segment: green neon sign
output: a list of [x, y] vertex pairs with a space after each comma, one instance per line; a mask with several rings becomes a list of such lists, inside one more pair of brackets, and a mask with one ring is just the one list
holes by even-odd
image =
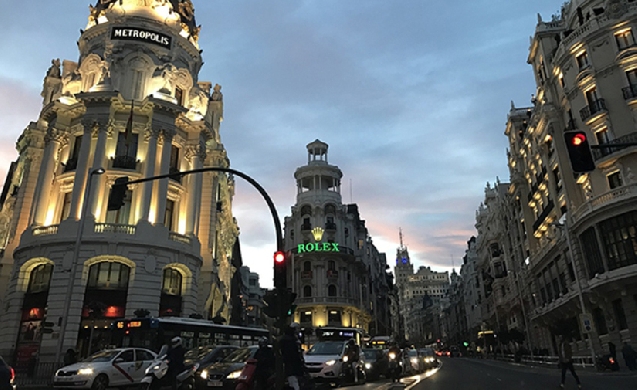
[[298, 244], [298, 254], [304, 253], [319, 252], [339, 252], [339, 243], [308, 243], [306, 244]]

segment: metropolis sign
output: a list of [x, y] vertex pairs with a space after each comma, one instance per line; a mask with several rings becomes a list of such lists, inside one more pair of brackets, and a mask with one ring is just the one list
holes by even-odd
[[298, 254], [304, 253], [317, 252], [339, 252], [339, 243], [307, 243], [305, 244], [298, 244]]
[[145, 42], [158, 45], [168, 49], [171, 47], [172, 37], [162, 33], [154, 31], [139, 28], [121, 27], [113, 27], [111, 34], [111, 40], [128, 40]]

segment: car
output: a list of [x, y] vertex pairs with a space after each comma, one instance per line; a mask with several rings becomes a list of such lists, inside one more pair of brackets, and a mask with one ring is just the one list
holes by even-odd
[[405, 363], [406, 371], [413, 374], [420, 373], [424, 371], [424, 363], [415, 349], [408, 349], [403, 353]]
[[431, 348], [423, 348], [418, 350], [419, 354], [423, 360], [425, 369], [429, 369], [434, 368], [438, 366], [438, 361], [437, 356], [433, 349]]
[[207, 365], [200, 365], [196, 372], [194, 389], [201, 390], [205, 389], [214, 390], [235, 390], [237, 382], [248, 359], [252, 359], [259, 347], [255, 345], [246, 347], [238, 348], [232, 352], [219, 362], [212, 362]]
[[[315, 383], [324, 383], [337, 385], [343, 385], [357, 377], [359, 382], [366, 381], [364, 365], [364, 354], [358, 354], [359, 359], [356, 365], [356, 373], [346, 372], [353, 362], [348, 362], [348, 358], [351, 346], [349, 342], [344, 340], [330, 340], [316, 342], [305, 354], [304, 359], [307, 370]], [[355, 348], [359, 348], [356, 344]]]
[[458, 348], [454, 346], [452, 346], [449, 351], [447, 356], [452, 357], [461, 357], [462, 355], [462, 354]]
[[57, 389], [67, 388], [82, 389], [103, 390], [109, 387], [122, 387], [140, 384], [141, 380], [145, 376], [145, 371], [156, 357], [155, 353], [149, 350], [140, 348], [117, 348], [113, 349], [107, 349], [94, 354], [82, 361], [62, 368], [56, 371], [53, 378], [53, 387]]
[[366, 378], [368, 380], [376, 380], [383, 376], [387, 376], [388, 363], [388, 359], [386, 355], [382, 350], [378, 349], [368, 348], [370, 349], [363, 349], [362, 351], [364, 355]]

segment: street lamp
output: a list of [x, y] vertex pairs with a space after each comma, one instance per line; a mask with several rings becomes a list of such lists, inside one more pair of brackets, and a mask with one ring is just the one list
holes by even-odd
[[77, 269], [77, 265], [85, 222], [85, 218], [88, 212], [90, 193], [92, 185], [92, 180], [94, 175], [100, 175], [105, 173], [105, 169], [101, 167], [97, 168], [90, 168], [88, 176], [88, 180], [84, 190], [83, 203], [81, 211], [74, 250], [72, 260], [70, 272], [70, 285], [66, 292], [63, 314], [62, 321], [60, 328], [60, 335], [58, 339], [58, 347], [56, 353], [55, 364], [59, 363], [64, 343], [66, 330], [68, 322], [69, 313]]
[[[580, 303], [581, 307], [582, 317], [588, 317], [584, 302], [582, 289], [580, 283], [579, 277], [575, 264], [573, 253], [573, 248], [571, 239], [571, 235], [568, 223], [568, 218], [565, 214], [564, 222], [562, 223], [559, 222], [553, 223], [554, 227], [563, 228], [566, 235], [568, 249], [568, 254], [570, 258], [570, 261], [574, 268], [575, 282]], [[592, 363], [595, 364], [595, 360], [596, 358], [591, 335], [588, 333], [588, 343], [592, 359]]]

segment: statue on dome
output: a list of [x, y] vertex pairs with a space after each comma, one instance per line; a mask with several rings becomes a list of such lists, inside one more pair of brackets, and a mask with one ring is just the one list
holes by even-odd
[[59, 57], [58, 59], [53, 59], [51, 62], [52, 65], [48, 69], [46, 77], [59, 78], [57, 79], [61, 78], [60, 61]]
[[213, 92], [211, 98], [212, 101], [223, 101], [223, 95], [221, 92], [221, 85], [217, 84], [216, 84], [213, 89]]
[[197, 40], [198, 38], [201, 27], [196, 25], [195, 12], [194, 6], [191, 0], [170, 0], [174, 11], [180, 15], [181, 23], [184, 30], [186, 30], [193, 39]]
[[98, 19], [111, 5], [120, 0], [98, 0], [95, 6], [89, 6], [90, 10], [90, 15], [89, 20], [95, 22], [95, 25], [99, 23]]

